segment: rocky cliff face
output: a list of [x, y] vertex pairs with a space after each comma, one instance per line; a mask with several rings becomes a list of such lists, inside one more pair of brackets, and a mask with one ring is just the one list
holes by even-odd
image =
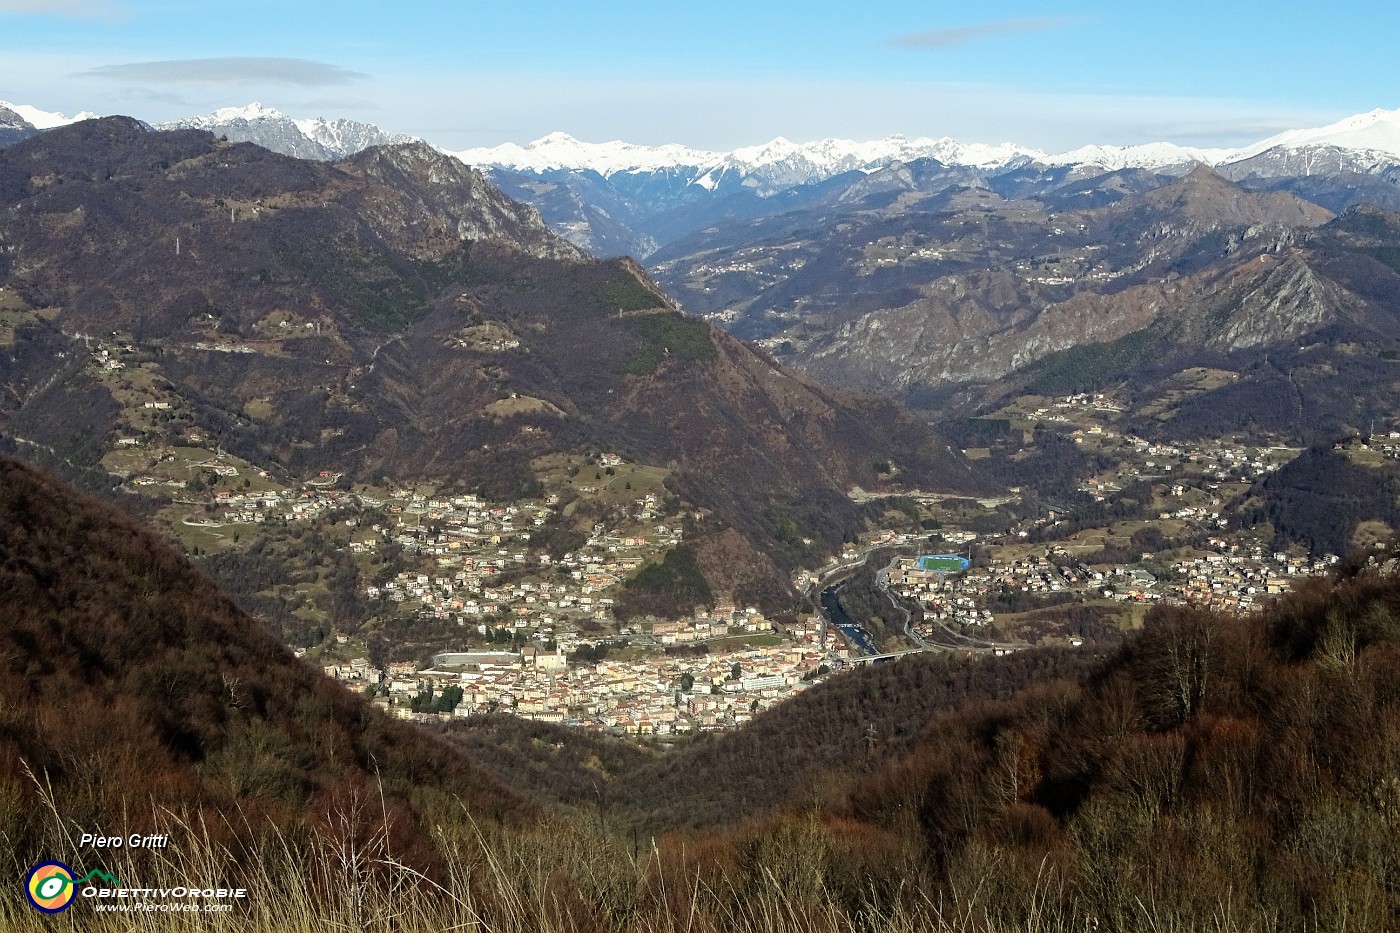
[[925, 296], [904, 307], [862, 315], [808, 345], [801, 353], [801, 367], [820, 380], [896, 396], [923, 389], [996, 380], [1056, 351], [1083, 344], [1112, 340], [1145, 326], [1158, 312], [1202, 285], [1193, 279], [1136, 286], [1110, 296], [1086, 292], [1058, 302], [1002, 271], [937, 282]]
[[506, 197], [486, 181], [481, 173], [419, 141], [402, 145], [373, 147], [350, 157], [338, 167], [349, 176], [372, 182], [355, 200], [355, 207], [381, 234], [421, 259], [438, 259], [464, 241], [509, 242], [534, 257], [582, 261], [586, 254], [548, 230], [534, 209]]
[[1237, 181], [1252, 178], [1294, 178], [1319, 175], [1342, 174], [1379, 174], [1395, 168], [1397, 159], [1392, 153], [1344, 148], [1332, 145], [1319, 144], [1297, 147], [1275, 147], [1245, 159], [1219, 166], [1218, 171], [1222, 176]]
[[234, 142], [250, 142], [272, 151], [299, 158], [329, 161], [341, 159], [375, 146], [395, 145], [416, 142], [412, 137], [386, 132], [373, 125], [345, 119], [294, 119], [272, 108], [254, 102], [246, 107], [221, 109], [209, 114], [156, 125], [159, 130], [204, 130]]

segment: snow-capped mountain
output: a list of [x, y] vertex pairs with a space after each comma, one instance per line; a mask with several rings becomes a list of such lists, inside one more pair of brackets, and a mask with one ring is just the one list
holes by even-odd
[[388, 133], [371, 124], [344, 119], [294, 119], [273, 108], [255, 102], [244, 107], [222, 108], [211, 113], [155, 125], [158, 130], [199, 129], [222, 135], [235, 142], [252, 142], [278, 152], [296, 157], [328, 161], [341, 159], [373, 146], [416, 142], [416, 137]]
[[1139, 168], [1162, 171], [1173, 169], [1172, 174], [1184, 173], [1190, 166], [1200, 163], [1215, 165], [1232, 157], [1233, 149], [1202, 149], [1182, 146], [1172, 143], [1150, 143], [1132, 146], [1090, 145], [1039, 159], [1046, 165], [1079, 165], [1096, 166], [1112, 171], [1128, 168]]
[[697, 166], [709, 164], [720, 158], [722, 154], [678, 145], [646, 146], [615, 141], [606, 143], [588, 143], [580, 141], [565, 133], [557, 132], [522, 146], [514, 143], [506, 143], [496, 147], [472, 149], [449, 153], [470, 164], [493, 165], [542, 172], [565, 168], [591, 170], [607, 176], [619, 171], [650, 171], [682, 165]]
[[1219, 167], [1247, 160], [1276, 149], [1293, 152], [1331, 148], [1369, 154], [1356, 164], [1400, 163], [1400, 110], [1376, 110], [1323, 127], [1288, 131], [1242, 148], [1196, 148], [1165, 142], [1128, 146], [1088, 145], [1055, 155], [1009, 142], [998, 145], [966, 144], [950, 139], [890, 137], [865, 143], [837, 138], [797, 144], [780, 137], [768, 143], [723, 153], [673, 145], [651, 147], [621, 142], [588, 143], [558, 132], [521, 146], [513, 143], [451, 153], [471, 164], [537, 173], [564, 170], [596, 172], [606, 178], [621, 172], [650, 172], [679, 169], [694, 169], [695, 182], [709, 188], [721, 172], [733, 171], [760, 187], [782, 188], [819, 181], [852, 170], [868, 172], [894, 163], [930, 157], [944, 164], [996, 169], [1026, 160], [1049, 166], [1089, 165], [1111, 170], [1141, 168], [1179, 174], [1197, 162]]
[[1392, 110], [1375, 109], [1367, 113], [1356, 115], [1326, 126], [1317, 128], [1286, 131], [1235, 152], [1234, 160], [1249, 158], [1275, 148], [1298, 149], [1320, 146], [1327, 146], [1358, 151], [1378, 152], [1400, 159], [1400, 109]]
[[1320, 128], [1287, 131], [1237, 151], [1221, 170], [1228, 178], [1241, 179], [1253, 176], [1262, 178], [1301, 177], [1341, 173], [1369, 175], [1395, 173], [1400, 165], [1400, 110], [1377, 109]]
[[[1336, 212], [1362, 200], [1387, 205], [1400, 198], [1400, 110], [1378, 110], [1323, 127], [1289, 131], [1238, 149], [1188, 147], [1167, 141], [1130, 146], [1090, 145], [1055, 154], [1016, 144], [965, 144], [952, 139], [891, 137], [865, 142], [831, 138], [802, 144], [779, 137], [765, 144], [720, 153], [677, 145], [647, 146], [618, 141], [591, 143], [557, 132], [522, 146], [514, 143], [451, 153], [484, 169], [495, 184], [539, 209], [554, 229], [590, 252], [648, 257], [663, 251], [664, 245], [725, 220], [758, 218], [817, 204], [854, 204], [879, 192], [890, 198], [896, 190], [925, 196], [963, 188], [988, 188], [1000, 196], [1044, 198], [1063, 188], [1085, 203], [1105, 203], [1131, 190], [1149, 190], [1204, 164], [1232, 180], [1297, 192]], [[1136, 175], [1100, 186], [1094, 179], [1121, 171]], [[1354, 182], [1357, 174], [1370, 176], [1364, 183]]]
[[0, 103], [0, 146], [11, 144], [41, 132], [27, 121], [7, 104]]
[[49, 129], [88, 119], [96, 118], [98, 114], [88, 111], [84, 111], [74, 116], [70, 117], [60, 112], [45, 111], [29, 105], [11, 103], [4, 101], [0, 101], [0, 107], [11, 112], [16, 115], [32, 127], [39, 130]]
[[61, 113], [44, 111], [29, 105], [11, 103], [0, 100], [0, 146], [8, 145], [37, 134], [44, 130], [97, 116], [88, 112], [81, 113], [74, 117], [68, 117]]
[[469, 164], [540, 173], [555, 171], [591, 171], [608, 178], [615, 174], [683, 170], [693, 175], [693, 183], [712, 190], [723, 176], [731, 172], [746, 180], [750, 187], [777, 190], [818, 181], [849, 171], [871, 171], [898, 161], [932, 158], [945, 163], [995, 168], [1022, 159], [1044, 159], [1044, 152], [1008, 143], [997, 146], [963, 144], [951, 139], [908, 139], [899, 135], [865, 143], [835, 138], [799, 144], [780, 137], [764, 144], [723, 152], [701, 150], [679, 145], [646, 146], [622, 142], [586, 143], [563, 133], [554, 133], [523, 146], [509, 143], [497, 147], [472, 149], [451, 153]]

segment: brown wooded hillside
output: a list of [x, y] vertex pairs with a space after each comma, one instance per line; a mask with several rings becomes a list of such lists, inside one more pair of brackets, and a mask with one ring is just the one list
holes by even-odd
[[[576, 744], [571, 729], [504, 716], [480, 717], [452, 727], [451, 735], [475, 764], [512, 786], [550, 800], [601, 810], [612, 825], [659, 833], [676, 829], [713, 829], [768, 814], [785, 806], [804, 806], [840, 800], [863, 775], [908, 752], [933, 718], [966, 706], [1008, 700], [1034, 684], [1082, 678], [1103, 662], [1103, 655], [1086, 650], [1046, 649], [997, 658], [927, 655], [860, 669], [829, 680], [761, 714], [741, 729], [716, 735], [701, 734], [665, 754], [641, 755], [625, 743], [588, 736]], [[576, 769], [577, 748], [586, 748], [594, 770]]]
[[0, 456], [0, 794], [5, 802], [0, 838], [17, 853], [26, 852], [53, 827], [44, 799], [58, 800], [63, 820], [72, 827], [127, 826], [127, 832], [152, 831], [158, 810], [205, 818], [217, 837], [231, 844], [239, 835], [235, 823], [290, 830], [325, 820], [355, 796], [378, 801], [382, 789], [406, 853], [421, 845], [421, 822], [429, 810], [462, 804], [484, 822], [523, 817], [532, 809], [429, 733], [389, 718], [294, 656], [171, 548], [109, 507], [74, 493], [12, 458]]
[[1237, 618], [1186, 608], [1161, 610], [1118, 656], [1090, 678], [1034, 686], [1010, 701], [974, 704], [934, 719], [911, 749], [861, 781], [841, 802], [709, 840], [702, 856], [675, 854], [717, 884], [755, 884], [751, 856], [761, 851], [804, 864], [799, 883], [883, 910], [928, 895], [973, 928], [1012, 929], [1033, 913], [1056, 929], [1389, 930], [1400, 920], [1400, 894], [1393, 883], [1400, 865], [1400, 585], [1393, 572], [1352, 568], [1343, 579], [1311, 583], [1258, 617]]

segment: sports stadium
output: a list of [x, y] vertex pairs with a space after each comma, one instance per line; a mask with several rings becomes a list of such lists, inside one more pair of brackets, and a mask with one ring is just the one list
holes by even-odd
[[921, 570], [942, 573], [955, 573], [965, 571], [970, 565], [970, 560], [956, 555], [929, 555], [918, 557], [918, 564]]

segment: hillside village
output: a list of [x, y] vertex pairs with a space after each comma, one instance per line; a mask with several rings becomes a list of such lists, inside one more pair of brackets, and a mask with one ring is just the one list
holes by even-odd
[[[1296, 448], [1248, 446], [1225, 439], [1187, 444], [1154, 442], [1114, 429], [1127, 404], [1106, 393], [1082, 393], [1050, 399], [1027, 397], [1000, 412], [1015, 426], [1027, 429], [1036, 424], [1057, 423], [1079, 448], [1108, 456], [1114, 466], [1079, 483], [1078, 491], [1099, 504], [1131, 487], [1152, 489], [1153, 505], [1141, 517], [1086, 524], [1069, 508], [1047, 503], [1038, 519], [1009, 526], [1004, 534], [977, 536], [984, 556], [965, 574], [941, 574], [921, 569], [913, 558], [896, 559], [886, 570], [890, 591], [921, 606], [923, 619], [912, 630], [915, 637], [938, 640], [950, 632], [960, 636], [995, 624], [997, 615], [988, 607], [994, 600], [1046, 605], [1187, 604], [1247, 613], [1288, 590], [1295, 579], [1327, 573], [1338, 561], [1338, 555], [1272, 551], [1256, 531], [1230, 531], [1225, 505], [1300, 453]], [[1357, 447], [1392, 456], [1400, 431]], [[1168, 549], [1162, 553], [1134, 546], [1136, 532]], [[945, 531], [944, 540], [965, 543], [968, 536]]]

